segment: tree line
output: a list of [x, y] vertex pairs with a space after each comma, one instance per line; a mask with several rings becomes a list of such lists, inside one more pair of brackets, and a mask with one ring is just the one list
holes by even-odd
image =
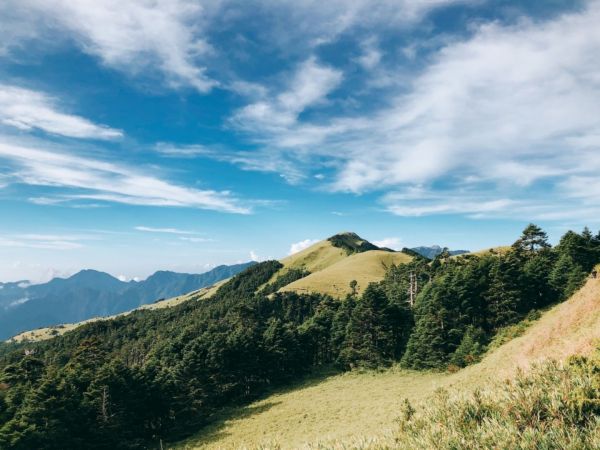
[[383, 282], [371, 284], [360, 297], [354, 292], [341, 301], [324, 295], [260, 291], [283, 265], [273, 260], [252, 266], [220, 287], [214, 297], [160, 310], [137, 311], [117, 319], [90, 323], [49, 341], [4, 349], [0, 354], [0, 449], [125, 449], [160, 448], [161, 442], [178, 440], [205, 426], [222, 407], [247, 403], [275, 387], [285, 385], [322, 366], [336, 365], [340, 370], [386, 366], [397, 362], [410, 369], [443, 369], [475, 363], [497, 331], [524, 318], [530, 311], [542, 308], [568, 297], [578, 288], [600, 258], [600, 234], [567, 232], [553, 249], [542, 230], [531, 224], [509, 250], [456, 257], [443, 253], [432, 261], [416, 256], [410, 263], [389, 267]]

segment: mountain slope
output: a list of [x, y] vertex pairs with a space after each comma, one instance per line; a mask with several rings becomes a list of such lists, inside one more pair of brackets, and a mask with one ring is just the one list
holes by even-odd
[[311, 272], [322, 270], [339, 261], [347, 257], [346, 252], [341, 248], [333, 246], [331, 242], [327, 240], [323, 240], [297, 253], [284, 258], [280, 260], [285, 268], [305, 269]]
[[12, 285], [10, 296], [5, 296], [3, 302], [5, 306], [0, 311], [0, 339], [5, 339], [27, 330], [67, 323], [81, 322], [94, 317], [110, 316], [136, 308], [142, 305], [154, 302], [158, 299], [174, 297], [194, 291], [235, 275], [253, 263], [247, 263], [230, 266], [219, 266], [203, 274], [187, 274], [161, 271], [140, 282], [123, 282], [105, 273], [92, 270], [84, 270], [66, 279], [56, 278], [47, 283], [23, 287], [18, 290]]
[[552, 308], [520, 336], [491, 352], [479, 363], [468, 367], [454, 374], [406, 371], [394, 368], [383, 372], [352, 372], [339, 375], [315, 377], [288, 389], [281, 390], [248, 406], [229, 410], [215, 424], [203, 430], [200, 436], [175, 445], [175, 449], [222, 449], [272, 447], [285, 449], [300, 448], [332, 448], [334, 439], [338, 448], [354, 448], [357, 442], [373, 443], [397, 429], [397, 419], [401, 414], [401, 405], [405, 398], [416, 404], [427, 399], [439, 388], [453, 388], [462, 391], [470, 391], [514, 374], [517, 368], [527, 369], [534, 363], [550, 358], [564, 359], [573, 354], [589, 355], [600, 342], [600, 279], [589, 279], [583, 287], [568, 300]]
[[357, 290], [360, 294], [370, 283], [382, 280], [388, 267], [394, 264], [411, 262], [412, 257], [403, 253], [380, 250], [371, 250], [365, 252], [353, 254], [301, 279], [297, 280], [282, 288], [281, 291], [291, 291], [301, 293], [314, 292], [327, 294], [337, 298], [343, 298], [351, 292], [350, 283], [354, 279], [358, 282]]

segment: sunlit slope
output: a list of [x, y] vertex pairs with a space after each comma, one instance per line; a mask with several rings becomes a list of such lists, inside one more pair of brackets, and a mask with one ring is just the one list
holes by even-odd
[[487, 383], [511, 376], [519, 368], [527, 369], [531, 364], [548, 358], [563, 359], [574, 354], [589, 354], [600, 342], [600, 279], [590, 279], [572, 298], [546, 312], [521, 335], [490, 353], [481, 362], [453, 374], [404, 371], [396, 369], [380, 372], [350, 373], [314, 379], [290, 389], [281, 391], [246, 407], [231, 410], [213, 425], [203, 431], [196, 437], [179, 444], [176, 448], [197, 449], [280, 448], [285, 449], [306, 448], [305, 443], [312, 443], [310, 448], [331, 448], [326, 444], [320, 447], [317, 442], [349, 444], [338, 448], [353, 448], [355, 442], [369, 442], [397, 429], [396, 419], [401, 413], [402, 400], [406, 398], [415, 403], [425, 400], [439, 387], [472, 390]]
[[348, 256], [325, 268], [306, 277], [289, 284], [281, 289], [281, 291], [292, 291], [300, 293], [313, 292], [327, 294], [337, 298], [342, 298], [352, 291], [349, 286], [352, 280], [356, 280], [358, 284], [358, 293], [362, 292], [371, 282], [382, 281], [387, 269], [393, 264], [408, 263], [413, 258], [403, 253], [378, 250], [373, 250], [362, 253], [358, 253]]
[[320, 271], [348, 257], [347, 253], [342, 249], [334, 246], [327, 240], [323, 240], [299, 252], [279, 260], [284, 266], [284, 268], [304, 269], [310, 271], [311, 273]]
[[589, 354], [600, 345], [600, 279], [590, 279], [586, 281], [585, 285], [568, 300], [559, 304], [548, 311], [522, 335], [510, 341], [491, 353], [478, 365], [467, 368], [465, 372], [476, 370], [487, 372], [491, 375], [497, 373], [509, 373], [517, 367], [525, 369], [533, 363], [549, 358], [562, 360], [574, 354], [583, 355]]
[[507, 253], [511, 248], [510, 246], [497, 246], [499, 247], [494, 247], [472, 252], [459, 255], [455, 255], [454, 257], [459, 257], [469, 255], [473, 255], [481, 257], [493, 254], [502, 255]]
[[299, 269], [313, 273], [320, 271], [348, 257], [347, 252], [343, 249], [336, 247], [328, 240], [322, 240], [301, 251], [279, 260], [284, 266], [273, 275], [269, 281], [259, 288], [259, 291], [267, 285], [276, 281], [278, 277], [285, 275], [291, 269]]

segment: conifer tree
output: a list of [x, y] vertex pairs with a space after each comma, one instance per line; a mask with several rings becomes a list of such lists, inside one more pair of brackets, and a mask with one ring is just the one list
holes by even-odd
[[532, 253], [541, 249], [548, 248], [550, 247], [546, 233], [537, 225], [530, 223], [523, 231], [521, 237], [513, 244], [513, 248], [519, 251]]

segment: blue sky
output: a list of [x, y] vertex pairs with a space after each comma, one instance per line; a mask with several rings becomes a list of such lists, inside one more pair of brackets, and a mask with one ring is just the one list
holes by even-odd
[[600, 1], [382, 0], [282, 1], [100, 0], [6, 0], [0, 6], [0, 280], [42, 280], [92, 267], [126, 278], [145, 277], [157, 269], [198, 272], [218, 264], [279, 257], [339, 231], [352, 230], [366, 238], [393, 247], [439, 244], [471, 250], [511, 242], [529, 221], [543, 225], [554, 242], [567, 228], [600, 227], [600, 12]]

